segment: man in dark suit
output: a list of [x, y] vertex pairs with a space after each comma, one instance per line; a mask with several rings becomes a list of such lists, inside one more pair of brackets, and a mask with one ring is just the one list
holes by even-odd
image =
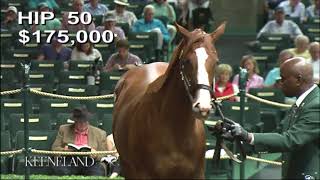
[[[100, 129], [89, 124], [90, 113], [88, 111], [86, 107], [78, 107], [73, 110], [71, 119], [76, 123], [72, 124], [65, 124], [60, 126], [59, 131], [55, 140], [52, 146], [52, 151], [74, 151], [67, 144], [74, 144], [80, 146], [86, 145], [91, 147], [91, 152], [98, 151], [107, 151], [107, 137], [106, 132]], [[79, 163], [75, 163], [71, 165], [71, 158], [78, 158], [68, 156], [65, 164], [70, 164], [70, 166], [59, 166], [54, 169], [55, 173], [61, 175], [81, 175], [106, 176], [106, 169], [104, 163], [101, 163], [100, 160], [103, 156], [92, 155], [90, 159], [94, 159], [94, 163], [89, 162], [87, 166], [83, 166]]]
[[280, 66], [281, 84], [282, 90], [287, 97], [297, 97], [297, 100], [290, 110], [288, 114], [283, 121], [283, 131], [280, 133], [249, 133], [238, 124], [236, 123], [231, 126], [230, 131], [228, 131], [223, 135], [226, 137], [238, 137], [243, 141], [253, 145], [257, 151], [279, 152], [283, 152], [282, 176], [286, 179], [292, 179], [297, 178], [302, 179], [309, 178], [314, 179], [319, 179], [320, 169], [319, 163], [320, 151], [319, 147], [320, 139], [320, 91], [318, 86], [313, 83], [313, 71], [312, 64], [308, 63], [305, 59], [296, 57], [287, 60]]

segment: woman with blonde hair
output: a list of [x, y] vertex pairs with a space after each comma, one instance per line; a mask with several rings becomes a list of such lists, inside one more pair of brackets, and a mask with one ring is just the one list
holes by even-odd
[[294, 54], [294, 57], [302, 57], [306, 59], [310, 59], [311, 57], [310, 53], [309, 52], [309, 44], [310, 42], [308, 37], [304, 35], [299, 35], [295, 38], [294, 42], [295, 46], [296, 47], [288, 49], [290, 52]]
[[[230, 79], [232, 75], [232, 68], [230, 65], [226, 64], [221, 64], [217, 66], [216, 71], [216, 81], [215, 85], [214, 92], [215, 97], [219, 97], [231, 95], [239, 92], [238, 86], [236, 84], [232, 84], [230, 81]], [[234, 101], [236, 100], [235, 96], [228, 99]]]
[[[256, 61], [252, 55], [247, 55], [243, 56], [240, 62], [240, 67], [246, 69], [248, 73], [248, 78], [246, 86], [246, 91], [249, 92], [247, 91], [251, 88], [262, 88], [264, 80], [263, 77], [259, 76], [259, 70], [258, 65]], [[237, 84], [238, 86], [239, 80], [239, 74], [238, 74], [234, 77], [233, 82], [233, 84]]]

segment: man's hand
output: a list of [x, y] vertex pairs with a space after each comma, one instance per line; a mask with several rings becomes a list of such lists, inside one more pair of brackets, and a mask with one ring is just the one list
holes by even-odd
[[235, 137], [241, 138], [240, 139], [241, 141], [248, 142], [248, 144], [251, 140], [251, 137], [249, 140], [249, 135], [248, 135], [249, 133], [241, 126], [239, 125], [241, 124], [236, 123], [233, 125], [231, 125], [231, 134]]
[[229, 140], [233, 141], [235, 138], [239, 138], [240, 140], [245, 142], [250, 143], [252, 138], [249, 134], [241, 125], [237, 123], [233, 123], [228, 129], [224, 129], [222, 136], [224, 138], [228, 140]]
[[114, 68], [118, 70], [122, 70], [123, 68], [121, 65], [117, 64], [116, 64], [115, 63]]
[[[91, 155], [90, 154], [91, 158], [96, 159], [97, 157], [97, 155]], [[93, 148], [92, 147], [91, 152], [95, 152], [97, 151]]]

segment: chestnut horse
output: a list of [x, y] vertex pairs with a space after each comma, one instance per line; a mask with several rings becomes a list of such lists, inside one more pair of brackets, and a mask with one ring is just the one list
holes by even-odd
[[172, 58], [170, 63], [159, 62], [146, 65], [132, 69], [125, 73], [119, 81], [115, 90], [115, 104], [113, 114], [113, 132], [116, 147], [120, 155], [120, 164], [125, 178], [134, 179], [167, 178], [200, 178], [204, 179], [205, 151], [205, 137], [203, 121], [202, 120], [207, 118], [212, 108], [211, 99], [211, 92], [214, 75], [214, 69], [218, 59], [216, 50], [213, 44], [224, 31], [225, 27], [225, 23], [219, 26], [215, 32], [208, 34], [199, 29], [190, 32], [177, 24], [176, 25], [178, 32], [183, 35], [183, 39], [174, 51]]

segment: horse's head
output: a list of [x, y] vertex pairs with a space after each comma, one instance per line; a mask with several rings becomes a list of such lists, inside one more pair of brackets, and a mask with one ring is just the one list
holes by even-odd
[[203, 119], [209, 115], [210, 111], [213, 107], [211, 101], [211, 96], [213, 84], [214, 73], [214, 69], [216, 64], [218, 60], [218, 55], [214, 43], [224, 32], [225, 26], [226, 23], [222, 23], [213, 33], [208, 34], [201, 30], [197, 29], [191, 32], [180, 26], [176, 23], [177, 30], [182, 34], [184, 38], [181, 50], [178, 59], [179, 59], [180, 73], [189, 97], [192, 103], [192, 107], [196, 117]]

